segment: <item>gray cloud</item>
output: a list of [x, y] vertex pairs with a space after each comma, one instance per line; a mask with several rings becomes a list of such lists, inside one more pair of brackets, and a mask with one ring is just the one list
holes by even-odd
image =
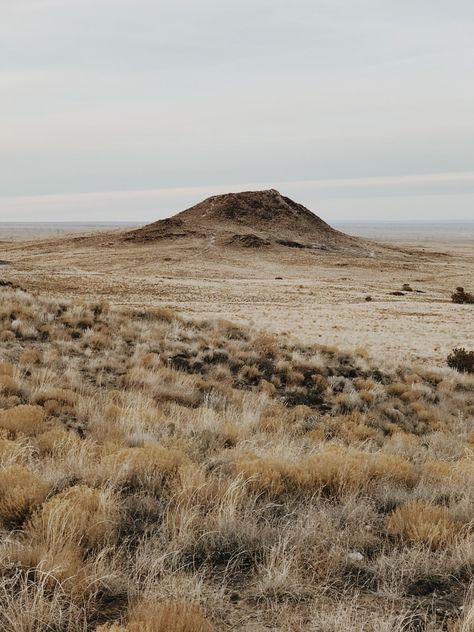
[[[415, 0], [410, 4], [379, 0], [244, 0], [219, 3], [214, 0], [57, 0], [0, 0], [0, 121], [0, 219], [11, 217], [12, 197], [32, 200], [30, 209], [22, 206], [24, 219], [53, 218], [38, 201], [45, 194], [63, 194], [63, 206], [55, 207], [54, 218], [77, 220], [78, 211], [70, 196], [90, 192], [180, 189], [216, 190], [227, 185], [313, 181], [471, 171], [474, 167], [474, 86], [471, 79], [474, 63], [472, 48], [474, 6], [461, 0], [453, 4]], [[404, 214], [447, 216], [469, 217], [473, 207], [465, 183], [453, 181], [448, 185], [426, 179], [413, 190], [366, 184], [334, 194], [317, 189], [309, 201], [340, 200], [331, 207], [338, 217], [351, 212], [369, 217], [375, 213], [370, 202], [363, 208], [361, 200], [380, 196], [377, 216]], [[100, 208], [80, 209], [81, 218], [109, 217], [115, 210], [103, 200]], [[121, 197], [121, 219], [137, 217], [130, 198]], [[141, 208], [147, 220], [153, 209]], [[156, 215], [164, 212], [157, 199]]]

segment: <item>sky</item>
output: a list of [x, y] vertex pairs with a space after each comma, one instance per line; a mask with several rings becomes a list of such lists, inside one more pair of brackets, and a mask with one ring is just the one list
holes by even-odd
[[327, 220], [474, 220], [474, 5], [470, 0], [171, 0], [0, 0], [0, 221], [151, 221], [170, 215], [212, 194], [273, 187], [302, 203]]

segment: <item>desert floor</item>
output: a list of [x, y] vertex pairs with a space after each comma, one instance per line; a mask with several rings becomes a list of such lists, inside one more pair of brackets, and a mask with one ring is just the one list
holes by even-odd
[[[291, 248], [282, 248], [271, 252], [248, 248], [220, 248], [210, 236], [206, 241], [138, 244], [124, 244], [117, 241], [120, 230], [96, 232], [93, 236], [78, 235], [46, 237], [40, 233], [35, 239], [30, 230], [23, 241], [17, 227], [13, 236], [5, 225], [0, 231], [0, 272], [31, 290], [45, 292], [56, 297], [104, 297], [116, 304], [163, 305], [199, 317], [221, 317], [272, 331], [293, 334], [302, 341], [336, 345], [343, 349], [363, 347], [374, 357], [380, 354], [396, 363], [403, 361], [440, 364], [454, 346], [472, 346], [474, 335], [470, 305], [452, 305], [449, 296], [457, 285], [472, 291], [474, 283], [474, 238], [469, 232], [447, 231], [444, 240], [440, 231], [427, 236], [420, 228], [411, 235], [389, 226], [385, 232], [365, 232], [388, 245], [385, 255], [376, 250], [373, 256], [364, 258], [335, 254], [304, 254]], [[415, 290], [398, 297], [389, 293], [401, 290], [405, 282]], [[353, 233], [363, 235], [363, 227]]]

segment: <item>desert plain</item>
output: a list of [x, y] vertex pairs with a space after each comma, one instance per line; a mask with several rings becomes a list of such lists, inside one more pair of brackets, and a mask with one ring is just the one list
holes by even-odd
[[[271, 190], [214, 196], [177, 215], [143, 226], [90, 230], [37, 227], [0, 227], [0, 629], [4, 632], [340, 632], [471, 632], [474, 628], [474, 516], [473, 235], [469, 231], [420, 229], [412, 234], [393, 226], [338, 231], [296, 202]], [[466, 348], [446, 361], [454, 348]]]
[[[451, 230], [448, 222], [433, 230], [428, 224], [408, 231], [406, 223], [401, 230], [396, 223], [346, 226], [357, 236], [368, 240], [368, 250], [365, 256], [344, 252], [309, 252], [280, 246], [269, 249], [221, 247], [211, 235], [204, 237], [145, 242], [124, 242], [117, 237], [131, 228], [64, 234], [57, 236], [45, 235], [42, 228], [0, 228], [0, 258], [5, 262], [0, 270], [28, 288], [58, 297], [93, 299], [100, 297], [119, 305], [166, 306], [197, 317], [225, 318], [277, 333], [285, 332], [305, 342], [333, 344], [348, 350], [363, 347], [370, 353], [401, 361], [442, 363], [452, 347], [472, 344], [474, 336], [470, 306], [453, 305], [449, 297], [457, 286], [470, 287], [474, 285], [474, 224], [466, 224], [462, 230]], [[397, 295], [406, 283], [414, 290]], [[386, 246], [371, 252], [370, 243]]]

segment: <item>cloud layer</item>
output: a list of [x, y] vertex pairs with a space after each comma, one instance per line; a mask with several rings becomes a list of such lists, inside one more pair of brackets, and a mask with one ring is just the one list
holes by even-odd
[[474, 4], [461, 0], [453, 6], [421, 0], [407, 4], [381, 0], [228, 0], [159, 0], [0, 0], [0, 164], [0, 219], [60, 220], [95, 219], [149, 219], [197, 200], [208, 194], [229, 189], [272, 186], [339, 217], [355, 214], [359, 218], [399, 216], [469, 217], [472, 212], [472, 171], [474, 167], [474, 101], [473, 66]]

